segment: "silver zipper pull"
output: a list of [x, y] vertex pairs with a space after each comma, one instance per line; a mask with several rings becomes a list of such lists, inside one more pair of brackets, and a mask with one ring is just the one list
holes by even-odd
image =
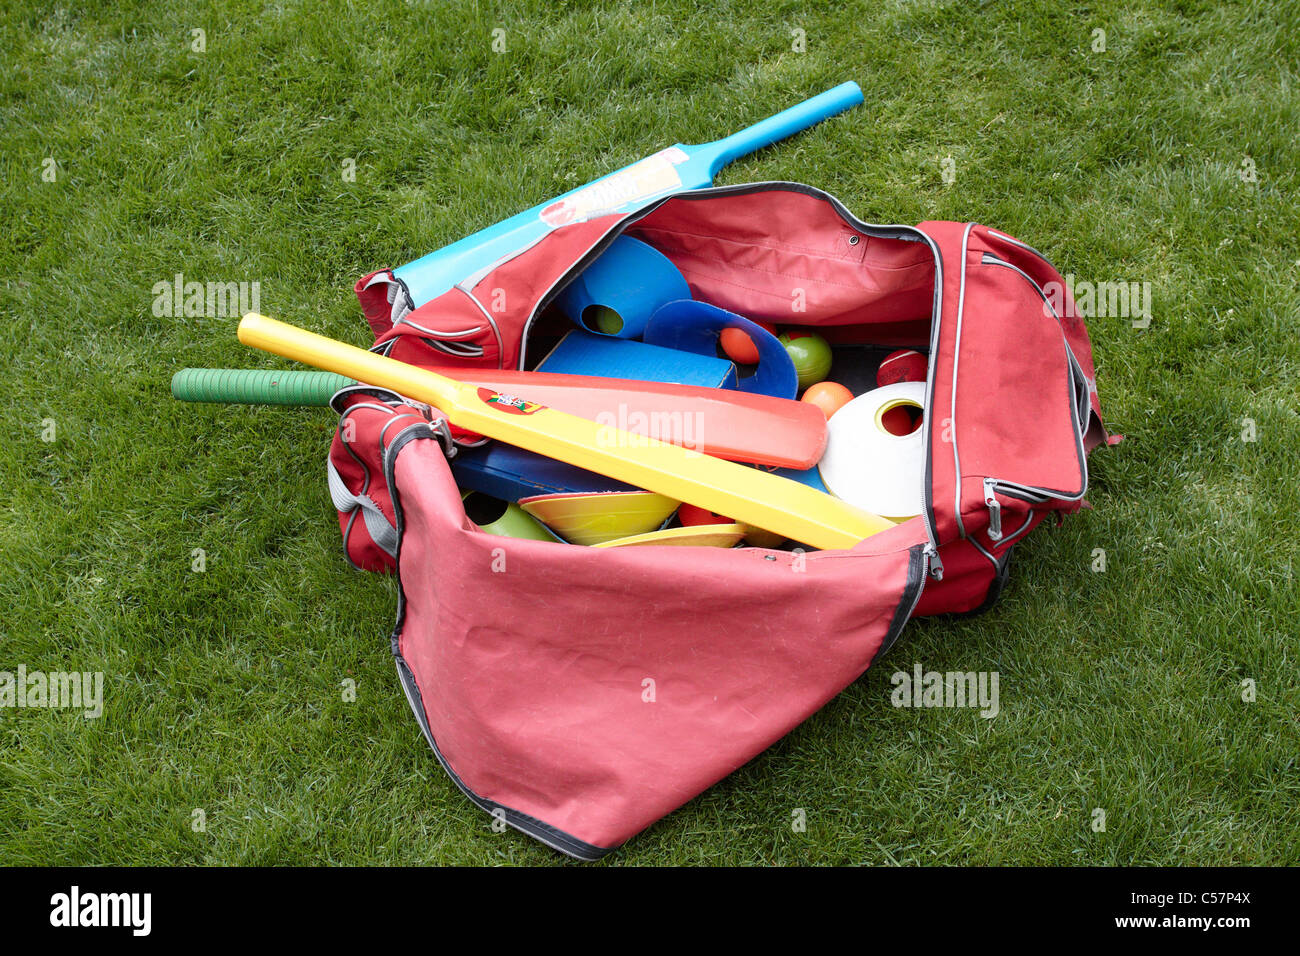
[[938, 581], [942, 580], [944, 573], [944, 566], [936, 547], [930, 544], [925, 545], [924, 553], [928, 559], [928, 571], [930, 575], [934, 580]]
[[983, 482], [984, 494], [984, 500], [990, 514], [988, 533], [990, 540], [997, 541], [1002, 538], [1001, 506], [995, 495], [995, 479], [985, 478]]
[[984, 479], [984, 505], [988, 505], [988, 536], [994, 541], [1000, 541], [1002, 537], [1002, 504], [998, 499], [995, 491], [996, 481], [992, 479]]

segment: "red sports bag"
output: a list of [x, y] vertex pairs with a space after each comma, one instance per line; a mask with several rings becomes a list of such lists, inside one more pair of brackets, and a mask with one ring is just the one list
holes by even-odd
[[[522, 367], [532, 333], [563, 286], [624, 231], [660, 250], [683, 272], [694, 296], [754, 320], [817, 327], [832, 343], [911, 347], [927, 352], [925, 513], [844, 551], [645, 547], [606, 549], [497, 537], [478, 530], [467, 518], [447, 461], [462, 435], [439, 414], [372, 388], [345, 389], [334, 401], [343, 418], [330, 455], [330, 482], [350, 560], [364, 569], [397, 569], [401, 594], [392, 644], [402, 685], [430, 745], [453, 780], [476, 804], [556, 849], [582, 859], [596, 859], [762, 752], [861, 675], [896, 638], [911, 615], [975, 611], [996, 598], [1014, 545], [1049, 514], [1079, 509], [1087, 484], [1086, 453], [1107, 438], [1101, 421], [1088, 334], [1071, 307], [1056, 315], [1042, 289], [1062, 278], [1039, 253], [1010, 236], [976, 224], [933, 222], [914, 227], [866, 225], [825, 192], [789, 182], [702, 189], [650, 203], [636, 212], [557, 228], [539, 243], [415, 309], [392, 272], [375, 273], [357, 284], [358, 297], [377, 338], [375, 350], [422, 366]], [[791, 315], [794, 290], [804, 311]]]

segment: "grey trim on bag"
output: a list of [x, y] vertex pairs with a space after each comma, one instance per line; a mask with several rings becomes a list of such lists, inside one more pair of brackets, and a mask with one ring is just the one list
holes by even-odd
[[[1017, 530], [1004, 536], [997, 544], [998, 548], [1006, 547], [1012, 543], [1015, 539], [1025, 533], [1029, 527], [1037, 513], [1032, 507], [1027, 512], [1025, 519]], [[1006, 554], [1010, 554], [1007, 550]]]
[[[391, 557], [396, 558], [397, 536], [396, 527], [389, 523], [378, 504], [367, 494], [372, 476], [369, 468], [353, 451], [348, 442], [341, 441], [345, 450], [361, 469], [364, 475], [361, 490], [354, 495], [347, 487], [333, 463], [327, 458], [327, 482], [332, 503], [336, 510], [349, 516], [342, 532], [344, 558], [355, 570], [363, 570], [350, 556], [350, 537], [358, 515], [362, 517], [368, 533], [376, 545]], [[429, 424], [413, 413], [393, 414], [395, 410], [391, 405], [360, 402], [346, 408], [339, 407], [347, 396], [361, 394], [386, 402], [413, 404], [410, 400], [390, 390], [359, 384], [342, 388], [331, 398], [330, 407], [341, 417], [337, 431], [342, 429], [344, 420], [356, 409], [367, 408], [387, 412], [393, 416], [380, 432], [380, 442], [393, 423], [407, 417], [415, 417], [418, 424]], [[448, 457], [454, 456], [455, 450], [445, 418], [428, 425], [442, 445]]]
[[1020, 247], [1026, 250], [1034, 255], [1059, 274], [1059, 270], [1054, 265], [1044, 254], [1032, 246], [1011, 236], [994, 229], [986, 226], [986, 231], [991, 235]]
[[[358, 515], [363, 513], [361, 509], [354, 509], [342, 534], [343, 540], [343, 551], [345, 559], [354, 569], [359, 571], [364, 570], [352, 560], [349, 551], [349, 542], [353, 526]], [[344, 449], [363, 471], [364, 477], [359, 495], [366, 495], [370, 484], [371, 478], [370, 470], [353, 451], [348, 443], [340, 438]], [[350, 409], [340, 415], [338, 430], [341, 430], [343, 421]], [[359, 403], [357, 407], [370, 403]], [[333, 398], [338, 399], [339, 392]], [[387, 409], [387, 405], [382, 407]]]
[[466, 296], [479, 310], [485, 318], [495, 337], [498, 350], [498, 369], [503, 368], [504, 350], [504, 343], [498, 325], [488, 310], [469, 290], [460, 289]]
[[450, 341], [444, 342], [422, 337], [421, 341], [433, 349], [458, 358], [480, 358], [485, 351], [481, 346], [470, 343], [464, 343], [456, 341]]
[[414, 322], [404, 318], [400, 323], [394, 323], [408, 325], [423, 334], [435, 338], [459, 339], [460, 337], [474, 335], [480, 333], [483, 329], [482, 325], [470, 329], [453, 332], [440, 332]]
[[[332, 503], [336, 511], [349, 515], [348, 528], [349, 533], [359, 511], [370, 537], [377, 546], [391, 557], [395, 557], [397, 541], [396, 528], [390, 524], [377, 503], [366, 494], [353, 494], [347, 487], [332, 461], [327, 461], [327, 482]], [[346, 553], [349, 535], [345, 534], [344, 547]]]
[[[350, 410], [342, 405], [342, 399], [359, 394], [378, 399], [381, 403], [385, 403], [382, 407], [387, 408], [387, 402], [405, 402], [404, 397], [391, 390], [358, 383], [338, 390], [330, 399], [329, 407], [342, 418]], [[374, 407], [381, 407], [368, 403], [359, 403]]]
[[374, 286], [382, 283], [387, 286], [385, 293], [389, 308], [389, 316], [390, 326], [396, 324], [413, 309], [408, 291], [404, 283], [396, 277], [391, 269], [382, 269], [376, 271], [361, 289], [366, 292]]
[[998, 560], [995, 556], [982, 546], [978, 540], [973, 535], [964, 539], [970, 543], [989, 561], [993, 564], [995, 568], [998, 566]]
[[896, 643], [921, 598], [928, 572], [928, 557], [923, 545], [919, 544], [909, 548], [908, 581], [885, 636], [868, 665], [868, 670]]
[[961, 501], [962, 475], [957, 444], [957, 429], [955, 412], [956, 404], [958, 370], [961, 351], [961, 341], [967, 268], [968, 240], [975, 223], [969, 221], [963, 234], [961, 249], [961, 269], [953, 353], [953, 367], [950, 406], [949, 427], [951, 431], [954, 462], [954, 479], [955, 483], [954, 516], [961, 537], [968, 538], [961, 513]]
[[1009, 580], [1009, 566], [1014, 549], [1014, 545], [1009, 547], [1001, 559], [995, 561], [995, 576], [989, 587], [984, 600], [979, 606], [970, 611], [954, 615], [964, 617], [973, 617], [985, 613], [995, 605], [1001, 596]]

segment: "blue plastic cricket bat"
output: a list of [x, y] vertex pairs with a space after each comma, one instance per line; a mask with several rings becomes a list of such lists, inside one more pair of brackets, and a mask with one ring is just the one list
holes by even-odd
[[472, 285], [500, 261], [531, 246], [553, 228], [610, 214], [631, 211], [654, 199], [711, 185], [716, 172], [735, 159], [778, 141], [863, 102], [863, 94], [855, 82], [846, 82], [725, 138], [701, 145], [676, 145], [480, 231], [394, 270], [394, 274], [405, 284], [416, 308], [433, 299], [459, 283]]

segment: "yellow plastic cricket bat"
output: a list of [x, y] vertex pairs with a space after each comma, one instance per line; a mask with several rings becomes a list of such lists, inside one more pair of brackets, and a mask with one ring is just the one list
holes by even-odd
[[237, 335], [242, 343], [401, 394], [437, 408], [457, 426], [732, 518], [821, 549], [848, 549], [869, 536], [894, 526], [890, 521], [796, 481], [604, 425], [481, 386], [468, 384], [250, 312], [242, 318]]

